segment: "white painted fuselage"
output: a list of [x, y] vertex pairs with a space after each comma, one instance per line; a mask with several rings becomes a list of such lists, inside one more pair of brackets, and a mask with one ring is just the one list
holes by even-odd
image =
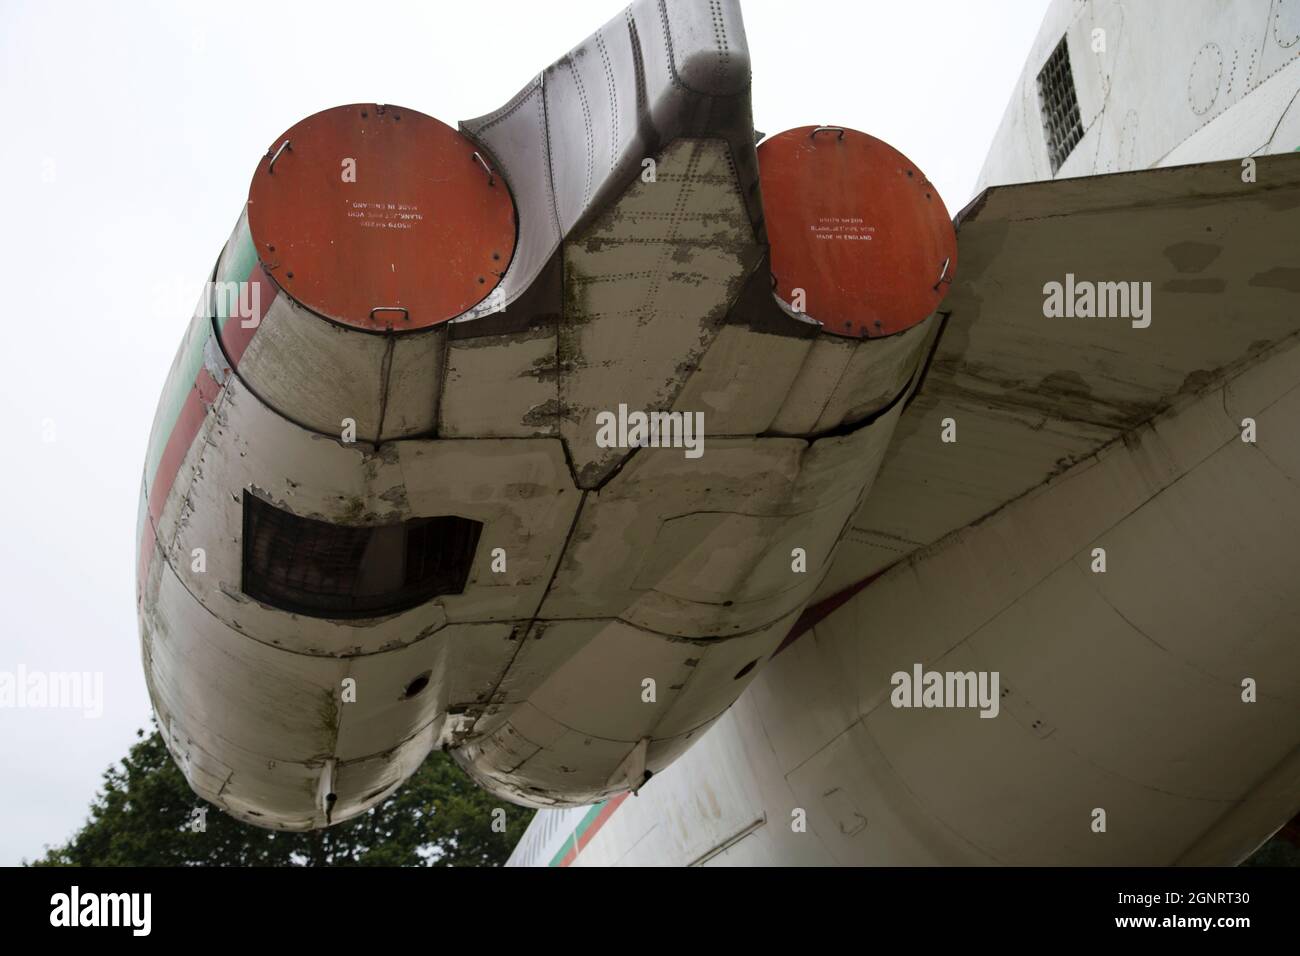
[[[1300, 349], [1293, 334], [1300, 273], [1273, 247], [1294, 241], [1297, 209], [1294, 152], [1300, 145], [1300, 9], [1296, 0], [1056, 1], [1049, 10], [984, 164], [976, 193], [1015, 182], [1040, 185], [991, 192], [964, 212], [958, 232], [963, 262], [928, 378], [902, 419], [873, 487], [814, 602], [879, 575], [782, 649], [702, 740], [636, 795], [591, 808], [539, 812], [511, 859], [514, 865], [871, 864], [1237, 864], [1300, 808], [1300, 579], [1294, 574], [1300, 529]], [[1155, 314], [1148, 329], [1102, 319], [1051, 319], [1037, 311], [1045, 279], [1079, 277], [1152, 282]], [[936, 707], [897, 691], [913, 670], [999, 676], [996, 717], [936, 693]], [[1078, 116], [1052, 117], [1040, 72], [1064, 41]], [[944, 443], [940, 423], [952, 419], [957, 441]]]

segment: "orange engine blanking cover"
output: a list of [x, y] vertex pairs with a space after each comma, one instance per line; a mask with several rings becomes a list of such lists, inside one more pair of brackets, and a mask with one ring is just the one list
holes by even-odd
[[822, 324], [826, 332], [856, 338], [892, 335], [916, 325], [934, 312], [950, 288], [957, 261], [956, 235], [947, 210], [938, 193], [915, 165], [891, 146], [867, 134], [846, 128], [809, 126], [782, 132], [763, 141], [757, 150], [776, 295], [788, 305]]
[[491, 159], [459, 132], [431, 117], [401, 107], [363, 104], [328, 109], [304, 119], [278, 138], [258, 167], [250, 187], [248, 220], [256, 251], [265, 271], [296, 301], [330, 320], [368, 331], [425, 329], [459, 316], [490, 295], [510, 261], [516, 241], [515, 207], [505, 181], [491, 171]]

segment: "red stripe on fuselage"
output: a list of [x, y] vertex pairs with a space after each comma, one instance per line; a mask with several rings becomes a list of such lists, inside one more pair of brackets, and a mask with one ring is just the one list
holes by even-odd
[[590, 842], [622, 803], [630, 796], [630, 792], [624, 792], [610, 799], [583, 833], [577, 837], [576, 843], [561, 860], [559, 867], [567, 867], [575, 860], [577, 856]]
[[[155, 475], [153, 484], [148, 490], [148, 515], [139, 548], [137, 599], [141, 597], [155, 548], [155, 528], [184, 459], [206, 416], [207, 408], [214, 404], [224, 382], [217, 382], [204, 366], [200, 365], [196, 378], [169, 435]], [[247, 281], [258, 287], [259, 314], [257, 323], [248, 329], [238, 317], [226, 320], [226, 326], [221, 331], [221, 341], [232, 364], [237, 367], [239, 361], [278, 292], [278, 287], [268, 279], [259, 262], [254, 264]]]
[[202, 426], [208, 409], [215, 401], [222, 385], [215, 381], [206, 368], [201, 366], [166, 443], [153, 484], [148, 493], [148, 515], [139, 548], [140, 555], [137, 580], [138, 598], [142, 593], [155, 547], [155, 529], [185, 456]]
[[257, 321], [251, 326], [245, 326], [245, 321], [238, 316], [234, 316], [226, 320], [221, 330], [221, 341], [227, 355], [233, 366], [237, 367], [253, 337], [267, 313], [278, 292], [278, 286], [272, 282], [263, 270], [259, 262], [254, 264], [247, 281], [257, 289], [258, 313], [256, 317]]

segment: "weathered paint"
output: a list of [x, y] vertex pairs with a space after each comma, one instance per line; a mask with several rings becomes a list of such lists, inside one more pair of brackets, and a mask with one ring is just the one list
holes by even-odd
[[[1300, 514], [1297, 494], [1300, 349], [1294, 339], [1202, 395], [1184, 395], [1176, 407], [984, 521], [908, 558], [855, 593], [773, 660], [737, 704], [683, 758], [652, 780], [583, 846], [581, 865], [686, 865], [700, 859], [700, 844], [682, 845], [676, 835], [712, 833], [715, 865], [1233, 865], [1296, 812], [1297, 730], [1300, 726], [1300, 668], [1292, 626], [1300, 595], [1293, 569]], [[918, 661], [938, 670], [998, 670], [1004, 694], [998, 718], [986, 721], [970, 710], [900, 711], [890, 706], [890, 675]], [[737, 841], [713, 822], [724, 812], [733, 820], [751, 815], [765, 821]], [[1264, 437], [1256, 447], [1240, 441], [1243, 416], [1257, 417]], [[1259, 677], [1259, 701], [1241, 703], [1241, 675]], [[1109, 831], [1097, 836], [1088, 827], [1092, 807], [1107, 808]], [[1093, 547], [1107, 548], [1112, 573], [1092, 574]], [[792, 833], [789, 812], [797, 806], [807, 811], [808, 832]], [[532, 828], [516, 850], [515, 861], [532, 860]], [[542, 811], [532, 826], [541, 830], [551, 811]], [[724, 792], [717, 807], [701, 795]]]
[[[495, 187], [520, 197], [520, 244], [501, 285], [518, 293], [498, 315], [475, 307], [451, 321], [400, 332], [321, 316], [279, 236], [259, 232], [267, 191], [337, 171], [313, 150], [312, 122], [333, 121], [345, 146], [359, 122], [346, 111], [317, 115], [276, 159], [263, 158], [248, 206], [216, 269], [218, 281], [252, 282], [261, 315], [219, 315], [203, 329], [195, 401], [166, 466], [174, 478], [153, 506], [150, 538], [165, 560], [146, 561], [141, 576], [142, 643], [149, 688], [172, 751], [199, 793], [254, 824], [298, 829], [326, 825], [370, 808], [411, 772], [431, 746], [444, 746], [493, 792], [531, 805], [591, 805], [639, 785], [627, 775], [629, 753], [643, 753], [645, 773], [658, 773], [688, 749], [755, 678], [833, 562], [845, 526], [871, 484], [927, 345], [928, 333], [842, 343], [829, 354], [830, 376], [810, 324], [759, 301], [776, 315], [751, 324], [740, 294], [765, 259], [747, 88], [705, 108], [709, 93], [674, 82], [711, 57], [727, 67], [703, 85], [748, 75], [740, 32], [724, 39], [712, 28], [736, 11], [682, 6], [666, 18], [657, 2], [640, 0], [615, 22], [666, 52], [606, 85], [579, 85], [576, 61], [558, 67], [542, 129], [546, 142], [495, 136], [494, 120], [480, 131], [500, 165]], [[464, 590], [381, 618], [307, 621], [242, 592], [243, 502], [248, 494], [298, 516], [356, 527], [452, 513], [483, 525]], [[708, 416], [700, 459], [677, 447], [598, 447], [593, 416], [621, 406]], [[653, 178], [631, 163], [564, 165], [539, 197], [525, 172], [552, 146], [560, 153], [588, 110], [613, 109], [631, 135], [617, 140], [625, 158], [655, 157]], [[282, 225], [343, 256], [371, 241], [339, 230], [308, 196], [281, 208], [303, 210]], [[393, 270], [364, 266], [340, 276], [357, 302], [380, 302]], [[523, 380], [528, 404], [484, 399], [478, 383]], [[622, 93], [641, 82], [653, 89], [655, 126], [638, 126], [636, 99]], [[610, 71], [630, 38], [607, 34]], [[733, 361], [751, 366], [739, 393], [730, 382]], [[641, 679], [657, 675], [658, 699], [641, 701]], [[342, 680], [358, 681], [356, 703], [337, 699]], [[401, 145], [368, 160], [410, 162]], [[791, 572], [793, 548], [805, 551], [804, 571]], [[356, 422], [356, 442], [341, 437], [343, 419]], [[506, 549], [508, 569], [493, 569], [495, 548]], [[205, 570], [190, 567], [196, 548], [206, 549]], [[510, 276], [539, 267], [522, 289]], [[539, 222], [561, 228], [554, 248]], [[782, 392], [763, 370], [781, 372]], [[423, 690], [404, 694], [418, 674]]]
[[[962, 244], [964, 282], [1020, 294], [966, 297], [923, 384], [863, 512], [904, 526], [856, 522], [808, 620], [822, 613], [689, 753], [640, 791], [585, 849], [584, 865], [685, 865], [703, 858], [678, 841], [683, 834], [706, 840], [712, 864], [1235, 864], [1300, 808], [1297, 693], [1295, 542], [1300, 355], [1286, 282], [1269, 286], [1260, 276], [1285, 278], [1297, 170], [1267, 155], [1293, 152], [1300, 132], [1300, 7], [1289, 0], [1243, 6], [1202, 0], [1132, 3], [1057, 0], [1049, 11], [980, 177], [982, 186], [1049, 177], [1034, 76], [1064, 34], [1070, 45], [1085, 135], [1055, 178], [1226, 160], [1157, 177], [1078, 180], [985, 194], [963, 216], [994, 227]], [[1118, 278], [1154, 278], [1172, 297], [1149, 329], [1059, 328], [1057, 340], [1035, 329], [1041, 275], [1026, 281], [1024, 263], [1062, 253]], [[1002, 669], [1008, 693], [997, 721], [949, 711], [904, 718], [887, 705], [889, 673], [918, 660]], [[719, 811], [738, 807], [762, 822], [737, 838], [716, 828]], [[1092, 574], [1092, 548], [1098, 543], [1123, 556], [1123, 573]], [[554, 813], [542, 811], [511, 861], [527, 863]], [[1242, 674], [1267, 675], [1268, 700], [1240, 703]], [[1215, 85], [1197, 70], [1206, 50], [1232, 53]], [[956, 413], [959, 441], [940, 455], [937, 420]], [[1090, 834], [1089, 810], [1108, 807], [1112, 833]], [[792, 806], [807, 809], [809, 831], [796, 836], [787, 824]], [[1241, 419], [1250, 416], [1268, 438], [1242, 443]], [[1243, 156], [1258, 158], [1256, 184], [1241, 179]], [[1019, 369], [1037, 358], [1049, 366], [1034, 376]], [[1154, 204], [1151, 216], [1123, 212]]]
[[[949, 314], [929, 368], [871, 494], [855, 517], [840, 560], [819, 596], [824, 597], [981, 518], [1130, 432], [1186, 395], [1212, 386], [1232, 371], [1256, 362], [1262, 350], [1295, 332], [1295, 291], [1254, 281], [1258, 275], [1293, 266], [1294, 209], [1300, 205], [1300, 158], [1291, 153], [1257, 157], [1258, 183], [1244, 185], [1240, 160], [989, 189], [961, 215], [958, 228], [964, 263], [944, 307]], [[1068, 273], [1087, 281], [1150, 282], [1150, 326], [1136, 329], [1130, 317], [1076, 318], [1044, 316], [1044, 284], [1064, 281]], [[1217, 279], [1221, 293], [1191, 292], [1174, 284], [1182, 278]], [[956, 422], [957, 442], [938, 441], [944, 418]], [[1195, 260], [1183, 251], [1190, 240], [1203, 247]]]
[[[143, 505], [137, 527], [138, 554], [137, 569], [137, 596], [146, 580], [155, 547], [156, 527], [180, 467], [224, 381], [218, 382], [203, 365], [214, 327], [227, 331], [226, 350], [234, 366], [259, 326], [256, 322], [245, 325], [238, 316], [229, 316], [231, 299], [214, 296], [209, 286], [201, 296], [164, 387], [146, 455]], [[266, 278], [257, 262], [245, 220], [242, 216], [220, 259], [215, 282], [251, 282], [258, 285], [263, 310], [269, 307], [276, 295], [276, 287]]]

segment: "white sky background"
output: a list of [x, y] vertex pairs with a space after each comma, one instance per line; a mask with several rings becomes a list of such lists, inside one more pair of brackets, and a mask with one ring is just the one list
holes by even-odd
[[[501, 0], [462, 2], [96, 2], [0, 0], [0, 110], [5, 120], [0, 179], [7, 187], [0, 224], [0, 270], [6, 301], [6, 340], [0, 348], [0, 411], [8, 427], [0, 485], [6, 516], [0, 563], [0, 670], [103, 672], [103, 717], [89, 720], [76, 710], [0, 709], [0, 864], [12, 865], [64, 840], [82, 823], [106, 767], [122, 758], [151, 713], [141, 667], [134, 600], [135, 524], [146, 441], [161, 387], [199, 293], [242, 207], [256, 162], [280, 133], [307, 115], [335, 105], [379, 101], [419, 110], [449, 123], [488, 112], [622, 9], [616, 0]], [[953, 214], [965, 205], [1048, 0], [747, 0], [744, 13], [752, 60], [755, 125], [766, 133], [825, 122], [868, 131], [906, 153], [935, 183]], [[54, 424], [55, 441], [41, 440], [45, 421]]]

